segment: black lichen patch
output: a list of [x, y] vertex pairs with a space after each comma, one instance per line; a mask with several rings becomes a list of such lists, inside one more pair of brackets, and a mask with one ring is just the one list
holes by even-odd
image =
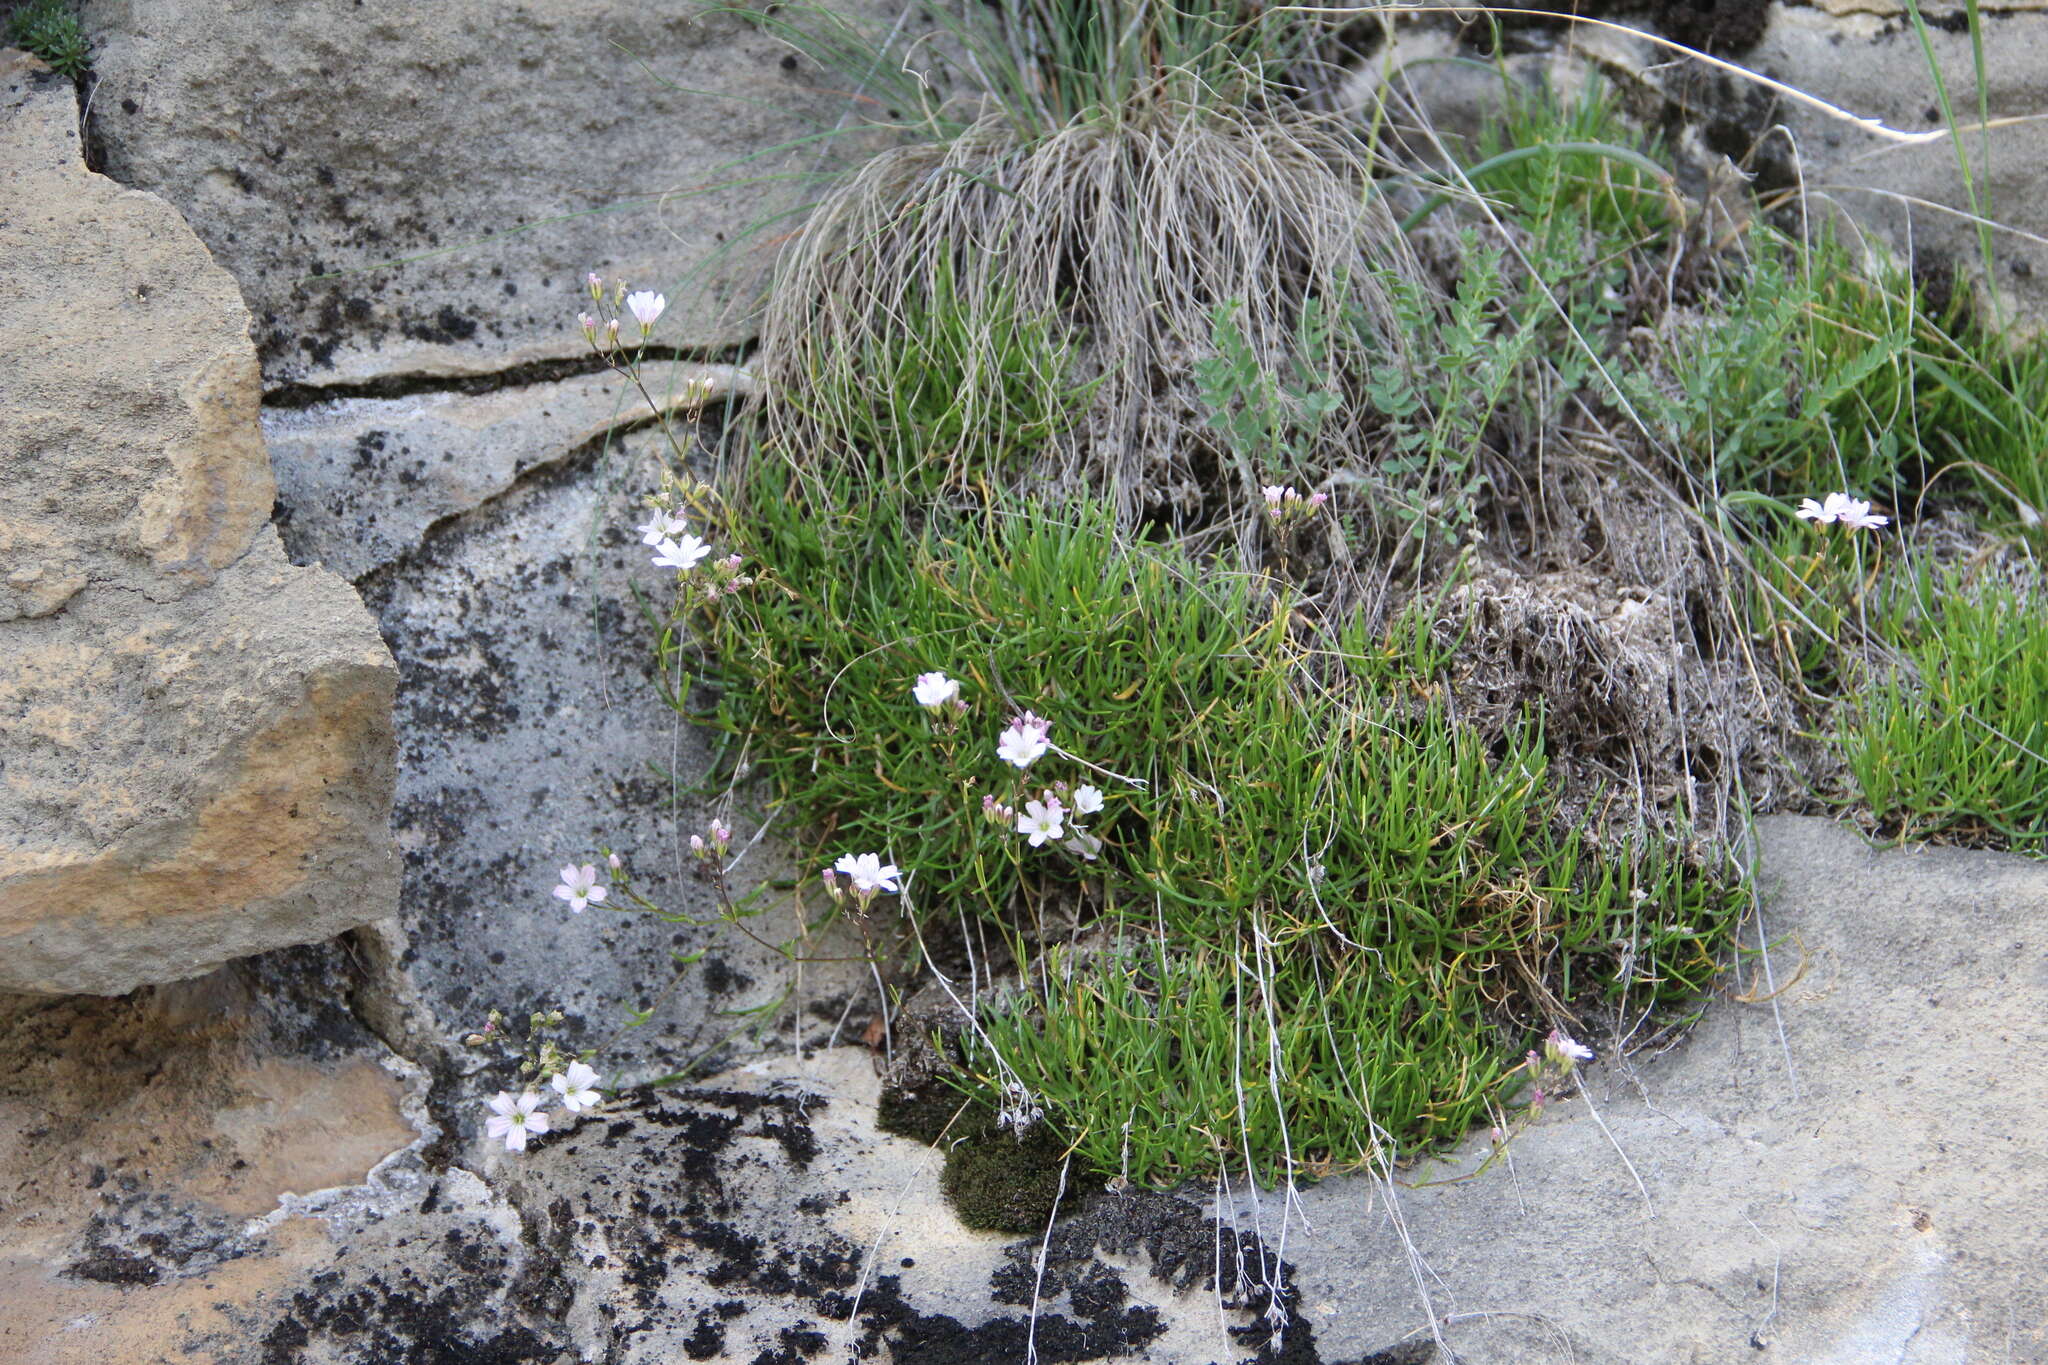
[[1087, 1362], [1118, 1359], [1140, 1351], [1165, 1332], [1165, 1325], [1155, 1309], [1135, 1306], [1090, 1321], [1042, 1311], [1034, 1321], [1028, 1316], [1006, 1316], [971, 1327], [944, 1313], [918, 1313], [903, 1300], [897, 1276], [881, 1277], [861, 1302], [862, 1319], [868, 1328], [857, 1348], [862, 1358], [875, 1358], [886, 1336], [891, 1365], [980, 1365], [984, 1362], [1023, 1360], [1032, 1354], [1041, 1362]]
[[1651, 6], [1654, 20], [1668, 37], [1701, 51], [1723, 55], [1745, 51], [1760, 41], [1768, 24], [1770, 0], [1661, 0]]
[[287, 1312], [267, 1331], [260, 1344], [262, 1365], [292, 1365], [309, 1357], [363, 1364], [403, 1361], [411, 1365], [520, 1365], [557, 1360], [567, 1348], [567, 1340], [556, 1331], [504, 1320], [503, 1315], [480, 1309], [492, 1289], [503, 1289], [503, 1278], [486, 1275], [480, 1280], [449, 1276], [431, 1286], [409, 1271], [391, 1280], [375, 1275], [360, 1285], [348, 1286], [338, 1270], [316, 1274], [309, 1288], [295, 1295]]
[[1043, 1231], [1053, 1214], [1061, 1186], [1064, 1145], [1046, 1123], [1035, 1124], [1019, 1137], [999, 1130], [985, 1119], [967, 1137], [949, 1147], [940, 1185], [963, 1223], [972, 1228], [1021, 1234]]

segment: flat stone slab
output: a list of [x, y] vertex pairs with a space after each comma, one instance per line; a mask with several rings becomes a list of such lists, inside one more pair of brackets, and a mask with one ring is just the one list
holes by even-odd
[[[1772, 817], [1759, 822], [1768, 960], [1746, 958], [1736, 988], [1750, 1003], [1714, 1002], [1693, 1034], [1668, 1055], [1585, 1072], [1589, 1095], [1558, 1105], [1511, 1145], [1513, 1159], [1463, 1183], [1446, 1183], [1483, 1160], [1486, 1143], [1469, 1140], [1452, 1161], [1408, 1172], [1398, 1189], [1398, 1226], [1382, 1185], [1346, 1178], [1308, 1189], [1286, 1242], [1307, 1316], [1335, 1356], [1398, 1336], [1426, 1340], [1432, 1311], [1444, 1340], [1466, 1361], [1638, 1365], [1700, 1361], [1932, 1365], [2048, 1359], [2048, 1284], [2038, 1267], [2048, 1190], [2048, 1141], [2038, 1117], [2048, 1080], [2048, 863], [1944, 848], [1878, 851], [1847, 829], [1813, 818]], [[1264, 1233], [1279, 1236], [1269, 1198]]]
[[[699, 266], [741, 281], [760, 277], [785, 212], [799, 202], [849, 107], [848, 82], [736, 17], [620, 0], [548, 0], [512, 6], [474, 0], [378, 9], [325, 0], [282, 7], [245, 0], [90, 0], [81, 10], [94, 46], [94, 124], [112, 177], [171, 199], [245, 290], [268, 383], [353, 383], [388, 374], [457, 376], [585, 354], [573, 317], [588, 270], [665, 292], [672, 303], [659, 339], [702, 351], [747, 341], [753, 325]], [[898, 10], [869, 13], [885, 29]]]

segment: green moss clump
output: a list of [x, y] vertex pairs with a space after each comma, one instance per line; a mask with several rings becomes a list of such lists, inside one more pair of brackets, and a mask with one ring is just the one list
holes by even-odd
[[1065, 1147], [1047, 1123], [1036, 1123], [1020, 1137], [1003, 1132], [984, 1119], [969, 1136], [951, 1147], [941, 1175], [941, 1187], [963, 1223], [970, 1228], [1016, 1234], [1043, 1233], [1058, 1202]]

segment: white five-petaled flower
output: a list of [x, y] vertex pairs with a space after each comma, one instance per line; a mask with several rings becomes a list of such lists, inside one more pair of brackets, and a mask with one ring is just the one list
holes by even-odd
[[879, 855], [872, 853], [842, 855], [835, 863], [835, 871], [848, 877], [856, 894], [867, 896], [877, 892], [898, 893], [900, 888], [896, 880], [901, 873], [895, 865], [882, 863]]
[[599, 1073], [582, 1061], [573, 1061], [563, 1073], [558, 1073], [552, 1080], [553, 1088], [560, 1094], [565, 1108], [572, 1113], [595, 1107], [602, 1099], [601, 1093], [596, 1087]]
[[639, 291], [627, 295], [624, 300], [625, 305], [639, 323], [643, 335], [649, 331], [666, 307], [666, 297], [652, 291]]
[[690, 571], [710, 553], [710, 547], [696, 536], [686, 534], [677, 539], [662, 539], [656, 544], [657, 553], [651, 561], [655, 566], [672, 568], [685, 572]]
[[1803, 499], [1795, 515], [1822, 525], [1838, 522], [1851, 529], [1877, 529], [1889, 523], [1889, 517], [1871, 514], [1869, 501], [1855, 499], [1845, 491], [1828, 494], [1822, 502], [1809, 498]]
[[658, 546], [662, 541], [688, 533], [688, 522], [684, 517], [670, 510], [658, 508], [652, 511], [648, 520], [636, 528], [641, 536], [643, 545]]
[[553, 888], [553, 894], [558, 898], [569, 902], [572, 911], [580, 913], [588, 904], [604, 902], [608, 893], [606, 887], [596, 884], [597, 874], [594, 865], [566, 865], [560, 871], [561, 883]]
[[958, 681], [950, 678], [940, 670], [923, 674], [916, 679], [913, 689], [913, 697], [920, 706], [935, 710], [945, 705], [958, 696], [960, 688]]
[[1102, 841], [1097, 837], [1077, 827], [1069, 831], [1063, 846], [1085, 861], [1096, 861], [1103, 848]]
[[1102, 795], [1098, 789], [1091, 785], [1084, 785], [1075, 789], [1072, 795], [1074, 811], [1081, 815], [1091, 815], [1102, 811], [1104, 803]]
[[1029, 845], [1035, 848], [1044, 845], [1048, 840], [1059, 841], [1064, 835], [1065, 811], [1056, 799], [1047, 801], [1033, 799], [1027, 802], [1023, 813], [1017, 817], [1017, 832], [1028, 836]]
[[1049, 747], [1047, 732], [1043, 722], [1032, 724], [1026, 722], [1037, 718], [1027, 716], [1014, 722], [999, 735], [997, 750], [999, 759], [1015, 766], [1021, 770], [1046, 753]]
[[508, 1151], [525, 1151], [529, 1135], [545, 1134], [550, 1128], [549, 1116], [540, 1110], [541, 1099], [534, 1091], [526, 1091], [515, 1099], [509, 1092], [501, 1092], [487, 1102], [494, 1115], [487, 1120], [486, 1129], [490, 1139], [503, 1139]]

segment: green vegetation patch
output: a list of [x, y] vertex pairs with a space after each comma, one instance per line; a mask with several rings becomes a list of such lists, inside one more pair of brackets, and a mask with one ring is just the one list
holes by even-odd
[[7, 33], [11, 41], [49, 64], [56, 72], [74, 81], [83, 78], [90, 61], [90, 47], [70, 0], [22, 0], [8, 17]]

